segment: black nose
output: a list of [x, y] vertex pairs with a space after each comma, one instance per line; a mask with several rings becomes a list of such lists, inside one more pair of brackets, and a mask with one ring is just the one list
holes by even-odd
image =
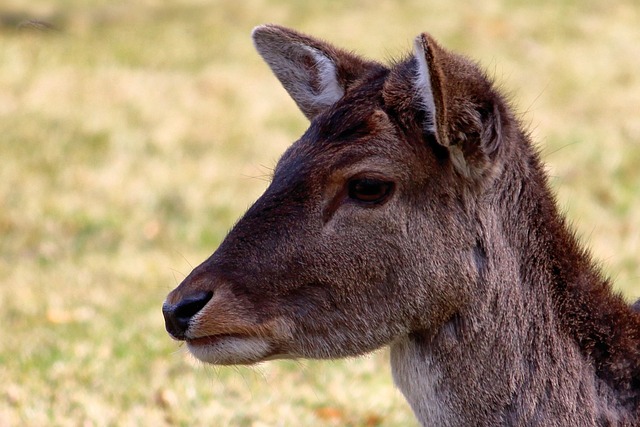
[[172, 304], [164, 303], [162, 308], [166, 329], [175, 339], [185, 339], [185, 334], [189, 326], [191, 320], [207, 303], [212, 298], [213, 292], [197, 292], [186, 297], [178, 303]]

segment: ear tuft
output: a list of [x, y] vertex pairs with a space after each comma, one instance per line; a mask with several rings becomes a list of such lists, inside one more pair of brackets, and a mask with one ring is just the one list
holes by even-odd
[[424, 35], [419, 35], [414, 42], [414, 55], [418, 65], [414, 84], [416, 88], [421, 108], [426, 112], [424, 127], [425, 131], [434, 134], [436, 133], [436, 126], [435, 121], [436, 113], [436, 109], [431, 81], [430, 73], [425, 54], [426, 50], [426, 44], [424, 39]]
[[421, 104], [425, 111], [425, 130], [435, 135], [439, 143], [444, 146], [450, 146], [448, 111], [448, 94], [446, 90], [447, 79], [442, 61], [447, 59], [447, 54], [428, 33], [423, 33], [414, 40], [414, 55], [417, 62], [417, 70], [415, 83]]

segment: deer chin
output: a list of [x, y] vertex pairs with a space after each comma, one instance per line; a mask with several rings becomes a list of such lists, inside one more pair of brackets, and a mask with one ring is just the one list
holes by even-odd
[[275, 317], [263, 323], [259, 323], [248, 320], [242, 321], [237, 319], [249, 317], [221, 310], [216, 311], [212, 310], [206, 317], [202, 315], [195, 317], [192, 326], [184, 339], [191, 354], [201, 361], [217, 365], [234, 365], [238, 364], [249, 365], [276, 358], [280, 358], [282, 343], [291, 341], [292, 322], [285, 317]]
[[227, 365], [242, 364], [246, 365], [253, 364], [269, 359], [274, 353], [273, 346], [267, 339], [259, 337], [236, 334], [220, 334], [190, 339], [186, 339], [187, 346], [192, 355], [203, 362], [218, 365]]

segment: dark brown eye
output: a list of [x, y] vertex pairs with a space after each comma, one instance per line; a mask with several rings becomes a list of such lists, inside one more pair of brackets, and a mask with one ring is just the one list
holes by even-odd
[[348, 197], [354, 200], [370, 204], [378, 204], [383, 202], [391, 194], [394, 185], [392, 182], [371, 178], [356, 178], [348, 182]]

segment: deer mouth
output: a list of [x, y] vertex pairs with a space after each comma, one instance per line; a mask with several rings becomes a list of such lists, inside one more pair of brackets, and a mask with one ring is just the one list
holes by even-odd
[[214, 345], [224, 340], [230, 338], [234, 338], [241, 339], [248, 336], [245, 335], [228, 333], [224, 333], [222, 334], [218, 334], [206, 336], [201, 337], [192, 339], [187, 339], [186, 341], [189, 346], [201, 346]]
[[272, 355], [273, 351], [273, 345], [265, 338], [244, 334], [224, 333], [189, 339], [186, 340], [187, 346], [191, 354], [203, 362], [217, 365], [252, 364], [260, 362]]

